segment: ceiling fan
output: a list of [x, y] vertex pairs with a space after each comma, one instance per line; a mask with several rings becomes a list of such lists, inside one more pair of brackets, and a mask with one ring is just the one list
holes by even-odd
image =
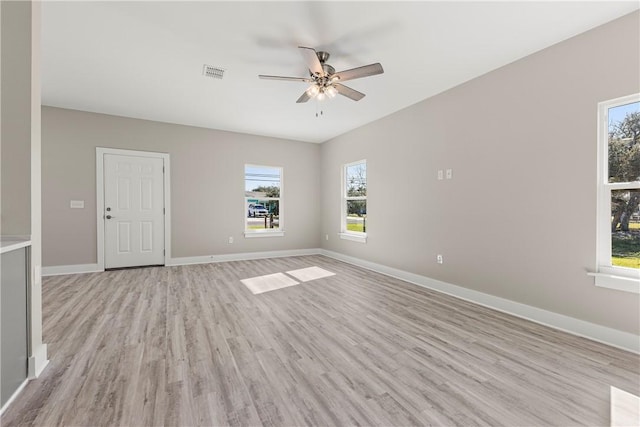
[[307, 83], [311, 83], [308, 89], [298, 98], [297, 103], [303, 103], [315, 97], [320, 101], [326, 97], [332, 98], [339, 94], [358, 102], [365, 94], [344, 85], [341, 82], [374, 75], [382, 74], [384, 71], [380, 63], [376, 63], [338, 72], [330, 65], [326, 63], [330, 55], [327, 51], [317, 51], [312, 48], [299, 46], [299, 48], [305, 62], [309, 70], [310, 77], [291, 77], [264, 75], [259, 75], [259, 78], [264, 79], [287, 81], [298, 81]]

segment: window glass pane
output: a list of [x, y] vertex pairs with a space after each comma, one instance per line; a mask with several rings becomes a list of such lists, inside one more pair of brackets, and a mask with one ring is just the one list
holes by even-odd
[[640, 180], [640, 102], [627, 104], [609, 108], [608, 113], [608, 169], [609, 173], [608, 182], [628, 182]]
[[366, 163], [360, 163], [356, 164], [347, 166], [346, 171], [346, 193], [347, 197], [366, 196]]
[[640, 269], [640, 190], [613, 190], [611, 193], [611, 241], [612, 265]]
[[251, 230], [270, 229], [275, 229], [279, 228], [279, 200], [269, 199], [271, 200], [249, 199], [247, 207], [247, 229]]
[[366, 200], [347, 200], [347, 206], [346, 227], [347, 231], [362, 232], [366, 232]]
[[250, 166], [245, 166], [245, 196], [249, 198], [270, 197], [280, 197], [280, 190], [281, 178], [280, 173], [281, 169], [276, 167]]

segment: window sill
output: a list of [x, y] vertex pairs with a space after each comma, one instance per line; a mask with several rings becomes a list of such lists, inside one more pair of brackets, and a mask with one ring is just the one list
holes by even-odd
[[359, 234], [342, 232], [338, 233], [339, 237], [344, 240], [348, 240], [360, 243], [366, 243], [367, 239], [367, 237], [366, 233], [357, 233]]
[[245, 238], [253, 238], [274, 237], [284, 237], [284, 231], [246, 231], [244, 232]]
[[640, 277], [628, 277], [612, 274], [604, 273], [588, 272], [587, 274], [594, 277], [596, 286], [628, 292], [640, 294]]

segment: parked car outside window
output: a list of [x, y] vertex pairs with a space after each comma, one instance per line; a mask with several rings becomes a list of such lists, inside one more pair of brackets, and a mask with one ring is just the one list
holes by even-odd
[[248, 208], [248, 217], [267, 216], [268, 212], [264, 205], [258, 204], [250, 204]]

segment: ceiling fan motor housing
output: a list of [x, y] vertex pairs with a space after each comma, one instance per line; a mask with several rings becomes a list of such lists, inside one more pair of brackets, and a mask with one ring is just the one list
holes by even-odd
[[328, 52], [320, 51], [316, 53], [322, 67], [324, 73], [324, 77], [317, 78], [317, 83], [324, 84], [328, 81], [329, 77], [335, 73], [335, 68], [325, 62], [329, 59], [330, 55]]
[[329, 59], [330, 55], [328, 52], [322, 51], [318, 51], [317, 54], [317, 56], [320, 62], [323, 64]]

